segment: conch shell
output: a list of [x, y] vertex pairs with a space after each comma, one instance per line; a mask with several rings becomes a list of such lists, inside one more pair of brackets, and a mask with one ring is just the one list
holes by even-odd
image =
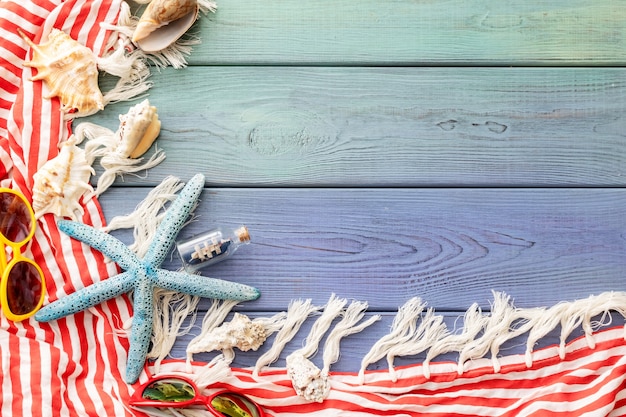
[[33, 176], [34, 183], [33, 190], [33, 208], [36, 219], [47, 213], [52, 213], [60, 217], [67, 217], [77, 221], [76, 211], [82, 215], [84, 211], [79, 202], [84, 193], [93, 190], [88, 182], [91, 175], [95, 174], [93, 168], [87, 163], [84, 151], [75, 145], [75, 140], [73, 136], [60, 145], [60, 151], [58, 155], [44, 164]]
[[138, 158], [142, 155], [149, 149], [160, 133], [161, 123], [158, 117], [156, 106], [151, 106], [147, 99], [130, 108], [128, 112], [124, 115], [119, 115], [120, 125], [118, 132], [119, 138], [119, 145], [116, 151], [126, 158]]
[[62, 105], [62, 111], [67, 112], [76, 109], [79, 115], [92, 114], [104, 108], [104, 99], [98, 85], [98, 72], [95, 55], [90, 49], [82, 45], [60, 30], [52, 28], [47, 42], [37, 45], [20, 32], [21, 36], [33, 48], [33, 56], [31, 60], [24, 63], [25, 66], [36, 68], [38, 73], [31, 80], [44, 80], [50, 91], [46, 98], [59, 97]]
[[[146, 51], [157, 51], [165, 48], [175, 41], [186, 32], [196, 20], [199, 8], [197, 0], [152, 0], [147, 7], [140, 18], [132, 37], [132, 41], [138, 43], [141, 48]], [[171, 24], [172, 27], [167, 30], [160, 31], [159, 36], [154, 32], [158, 29]], [[150, 37], [154, 39], [147, 39]]]
[[268, 335], [263, 325], [250, 320], [247, 316], [239, 313], [235, 313], [232, 320], [214, 329], [203, 338], [195, 343], [189, 343], [187, 350], [188, 354], [192, 353], [209, 352], [215, 350], [222, 350], [231, 349], [235, 347], [242, 351], [257, 350], [265, 341]]

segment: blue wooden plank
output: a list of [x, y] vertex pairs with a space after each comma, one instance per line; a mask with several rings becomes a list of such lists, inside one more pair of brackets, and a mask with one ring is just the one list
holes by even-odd
[[[333, 292], [340, 296], [369, 302], [373, 311], [394, 311], [409, 298], [418, 295], [440, 311], [459, 311], [478, 301], [486, 308], [493, 289], [511, 294], [521, 308], [546, 305], [612, 290], [625, 290], [626, 246], [624, 223], [626, 194], [623, 189], [233, 189], [205, 189], [195, 221], [182, 230], [181, 239], [223, 224], [229, 226], [248, 225], [253, 243], [242, 248], [228, 261], [209, 267], [203, 274], [253, 285], [261, 290], [262, 298], [245, 306], [245, 311], [272, 311], [287, 306], [293, 298], [311, 298], [317, 303], [324, 303]], [[101, 199], [107, 219], [131, 211], [147, 190], [117, 188], [107, 192]], [[165, 265], [174, 270], [181, 266], [180, 260], [174, 257]], [[126, 241], [133, 240], [129, 233], [122, 236]]]

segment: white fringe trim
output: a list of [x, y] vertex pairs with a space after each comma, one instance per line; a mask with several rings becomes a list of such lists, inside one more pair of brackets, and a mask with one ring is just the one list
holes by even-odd
[[[125, 49], [132, 50], [131, 54], [141, 59], [142, 62], [148, 62], [158, 68], [162, 68], [170, 66], [176, 69], [180, 69], [188, 66], [187, 58], [191, 53], [194, 45], [200, 44], [199, 36], [188, 33], [183, 37], [162, 51], [154, 52], [146, 52], [138, 48], [132, 43], [131, 39], [137, 25], [139, 18], [138, 16], [133, 16], [127, 3], [123, 2], [117, 25], [103, 25], [106, 29], [118, 32]], [[198, 0], [200, 12], [205, 15], [209, 13], [217, 11], [217, 5], [214, 1]], [[134, 1], [141, 4], [149, 3], [149, 0]]]
[[[185, 335], [189, 333], [193, 327], [195, 319], [195, 312], [200, 298], [158, 288], [154, 290], [154, 301], [153, 312], [154, 318], [152, 342], [152, 350], [148, 353], [147, 357], [156, 359], [154, 365], [156, 373], [160, 372], [160, 365], [162, 361], [170, 352], [175, 342], [177, 337]], [[188, 316], [193, 318], [187, 326], [183, 328], [183, 325]]]
[[[200, 298], [161, 289], [155, 289], [155, 298], [153, 324], [152, 349], [148, 356], [157, 359], [155, 365], [158, 372], [161, 362], [170, 352], [178, 336], [189, 333], [195, 317], [195, 311]], [[158, 226], [165, 216], [165, 206], [175, 198], [178, 192], [184, 185], [175, 177], [171, 176], [166, 178], [156, 187], [147, 196], [136, 208], [134, 212], [128, 215], [114, 217], [103, 230], [107, 232], [118, 229], [133, 228], [135, 242], [128, 247], [140, 257], [144, 257], [156, 233]], [[183, 328], [184, 321], [188, 316], [192, 316], [192, 322], [187, 327]], [[130, 331], [129, 325], [126, 330]]]
[[205, 340], [211, 332], [220, 325], [231, 311], [238, 303], [237, 301], [229, 300], [213, 300], [212, 305], [206, 313], [203, 320], [200, 334], [193, 338], [189, 343], [187, 349], [187, 366], [190, 371], [192, 367], [191, 363], [193, 359], [193, 354], [198, 353], [203, 351], [201, 347], [205, 344]]
[[[457, 367], [460, 376], [465, 372], [469, 362], [483, 358], [490, 354], [494, 372], [500, 372], [501, 366], [498, 356], [503, 343], [527, 333], [525, 360], [527, 367], [531, 367], [533, 363], [533, 349], [536, 343], [559, 326], [561, 327], [559, 354], [562, 360], [566, 355], [566, 346], [568, 339], [577, 328], [582, 328], [585, 334], [586, 343], [591, 350], [595, 348], [594, 330], [611, 323], [611, 312], [616, 312], [626, 319], [626, 292], [607, 292], [581, 300], [560, 303], [550, 308], [535, 308], [519, 309], [512, 304], [510, 296], [495, 291], [490, 313], [483, 313], [477, 304], [473, 304], [465, 313], [463, 329], [459, 332], [453, 334], [443, 323], [443, 316], [435, 315], [433, 310], [429, 309], [423, 314], [425, 304], [418, 298], [413, 298], [400, 308], [391, 327], [391, 331], [376, 342], [363, 359], [358, 378], [360, 384], [364, 383], [365, 371], [368, 365], [386, 357], [389, 365], [389, 376], [392, 381], [396, 380], [393, 364], [394, 357], [415, 355], [428, 350], [423, 366], [424, 377], [430, 378], [430, 362], [440, 354], [458, 352], [459, 356]], [[600, 316], [599, 320], [594, 322], [592, 318]], [[626, 340], [626, 325], [623, 333]]]
[[93, 194], [99, 196], [111, 186], [117, 176], [123, 176], [123, 174], [133, 174], [137, 172], [147, 170], [156, 166], [166, 159], [166, 154], [155, 146], [155, 151], [149, 159], [144, 163], [144, 158], [132, 158], [124, 156], [117, 151], [118, 147], [121, 146], [121, 127], [115, 132], [90, 122], [84, 122], [77, 125], [74, 133], [79, 144], [85, 139], [89, 139], [84, 148], [87, 161], [92, 166], [96, 159], [100, 157], [100, 164], [104, 170], [98, 180], [96, 188]]
[[159, 185], [153, 189], [143, 201], [139, 203], [135, 210], [131, 213], [127, 215], [119, 216], [114, 217], [102, 231], [108, 232], [119, 229], [133, 228], [134, 243], [128, 247], [141, 257], [145, 255], [160, 223], [165, 215], [165, 206], [176, 198], [178, 192], [184, 185], [179, 179], [173, 176], [167, 176]]
[[375, 315], [360, 324], [356, 324], [363, 318], [368, 306], [366, 302], [353, 301], [343, 313], [343, 318], [335, 326], [328, 336], [324, 346], [322, 375], [329, 375], [330, 366], [338, 360], [340, 356], [340, 343], [343, 338], [353, 334], [358, 333], [381, 319], [381, 315]]
[[259, 372], [266, 366], [276, 361], [287, 343], [292, 340], [306, 319], [314, 313], [320, 310], [320, 307], [314, 306], [309, 298], [308, 300], [296, 300], [291, 302], [288, 308], [286, 320], [284, 324], [275, 337], [272, 347], [260, 357], [258, 358], [253, 371], [253, 375], [255, 378], [259, 376]]
[[308, 401], [322, 402], [328, 395], [330, 391], [330, 384], [328, 380], [328, 375], [322, 374], [321, 370], [312, 362], [307, 359], [315, 354], [322, 338], [332, 324], [333, 320], [341, 314], [347, 301], [346, 299], [339, 299], [333, 294], [332, 294], [320, 317], [315, 322], [312, 327], [303, 347], [288, 355], [286, 359], [287, 371], [293, 386], [297, 394]]
[[422, 302], [420, 298], [412, 298], [400, 308], [392, 324], [391, 332], [380, 339], [376, 342], [362, 360], [358, 376], [358, 380], [360, 384], [364, 384], [364, 374], [368, 365], [377, 361], [385, 357], [392, 347], [397, 344], [406, 342], [416, 330], [416, 323], [426, 304]]

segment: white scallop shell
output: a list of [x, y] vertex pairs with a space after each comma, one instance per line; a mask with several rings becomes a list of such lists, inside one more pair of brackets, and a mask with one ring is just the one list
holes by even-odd
[[58, 155], [44, 164], [33, 176], [34, 183], [33, 190], [33, 208], [36, 219], [47, 213], [52, 213], [60, 217], [68, 217], [73, 220], [78, 220], [76, 213], [83, 215], [84, 211], [79, 202], [84, 193], [93, 190], [89, 183], [90, 176], [95, 173], [92, 167], [87, 163], [84, 151], [75, 145], [75, 141], [73, 137], [60, 145], [60, 151]]
[[61, 30], [51, 29], [47, 42], [36, 45], [21, 32], [22, 38], [33, 48], [33, 58], [23, 64], [28, 67], [33, 67], [37, 69], [37, 73], [31, 80], [44, 80], [49, 90], [45, 98], [59, 97], [62, 105], [62, 109], [65, 113], [76, 109], [79, 115], [85, 115], [92, 114], [104, 108], [104, 99], [98, 85], [98, 72], [95, 55], [90, 49], [82, 45]]

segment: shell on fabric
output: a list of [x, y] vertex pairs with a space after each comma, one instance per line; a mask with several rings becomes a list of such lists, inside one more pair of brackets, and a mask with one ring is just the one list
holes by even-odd
[[104, 108], [104, 99], [98, 84], [98, 73], [96, 58], [91, 50], [78, 42], [62, 31], [57, 29], [51, 29], [47, 42], [36, 45], [22, 33], [22, 38], [33, 48], [33, 57], [23, 65], [37, 69], [37, 75], [31, 78], [34, 81], [43, 79], [50, 91], [45, 98], [60, 97], [63, 112], [68, 112], [75, 109], [80, 114], [91, 114]]
[[[141, 48], [146, 51], [156, 51], [164, 49], [174, 42], [188, 30], [197, 18], [199, 8], [197, 0], [152, 0], [143, 13], [132, 36], [132, 41], [138, 43]], [[165, 26], [171, 26], [160, 31], [156, 30]]]
[[119, 137], [119, 143], [116, 151], [123, 156], [127, 158], [137, 158], [144, 154], [151, 146], [160, 133], [161, 123], [158, 116], [156, 107], [150, 105], [149, 100], [147, 99], [130, 108], [126, 114], [119, 116], [120, 126], [117, 133]]
[[264, 326], [251, 320], [248, 316], [239, 313], [235, 313], [232, 320], [221, 325], [215, 328], [204, 337], [202, 341], [199, 341], [192, 346], [191, 342], [187, 349], [188, 353], [210, 352], [216, 350], [221, 350], [230, 349], [236, 347], [242, 351], [256, 350], [265, 342], [267, 335]]
[[33, 176], [34, 183], [33, 190], [33, 208], [36, 219], [47, 213], [52, 213], [60, 217], [68, 217], [73, 220], [77, 220], [76, 212], [82, 215], [84, 211], [79, 202], [85, 191], [94, 191], [88, 182], [91, 175], [95, 173], [92, 167], [87, 163], [84, 151], [75, 145], [74, 141], [72, 136], [68, 141], [62, 143], [58, 155], [44, 164]]
[[321, 370], [311, 361], [295, 351], [286, 358], [287, 366], [287, 372], [292, 382], [293, 388], [299, 396], [310, 402], [316, 402], [321, 403], [327, 398], [331, 389], [328, 375], [323, 374]]

